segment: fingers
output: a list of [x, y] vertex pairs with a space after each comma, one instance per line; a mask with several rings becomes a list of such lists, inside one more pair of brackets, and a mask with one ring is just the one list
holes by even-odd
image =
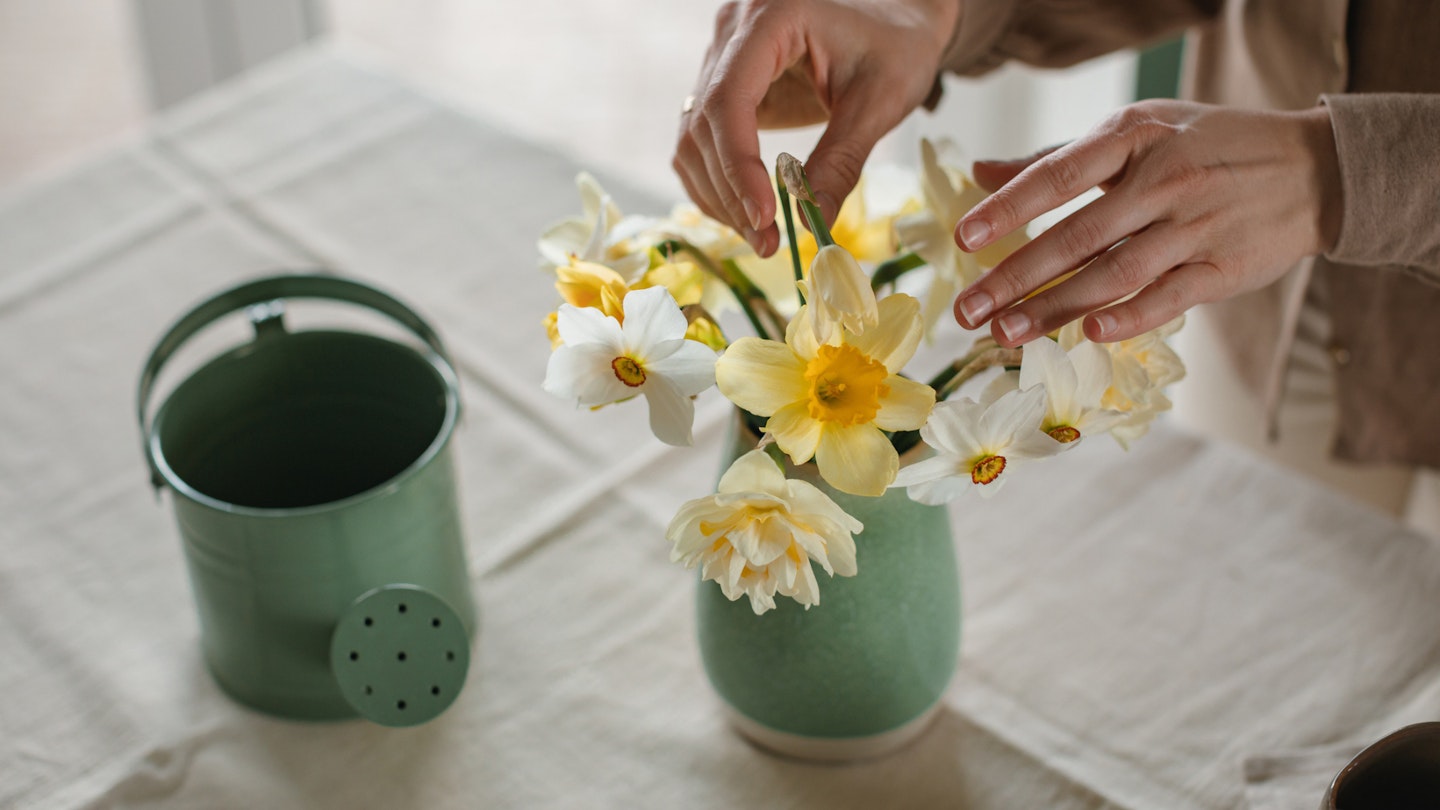
[[974, 208], [958, 222], [955, 231], [957, 243], [964, 249], [973, 253], [1042, 214], [1062, 205], [1119, 173], [1124, 168], [1130, 151], [1124, 141], [1101, 130], [1055, 150], [1033, 162], [1009, 182]]
[[[1017, 304], [1037, 290], [1099, 256], [1126, 237], [1145, 228], [1154, 221], [1154, 213], [1124, 193], [1119, 191], [1098, 198], [1037, 237], [979, 279], [957, 297], [955, 311], [957, 322], [969, 329], [977, 328], [993, 315], [1012, 306], [1033, 317], [1035, 313]], [[1133, 278], [1128, 288], [1106, 300], [1092, 304], [1092, 308], [1134, 291], [1173, 263], [1142, 277]], [[1031, 330], [1015, 332], [1020, 319], [1012, 314], [1007, 322], [1009, 345], [1016, 345], [1032, 334]], [[1096, 263], [1114, 263], [1115, 258], [1103, 258]], [[1124, 277], [1139, 276], [1127, 268]], [[1128, 254], [1119, 261], [1129, 261]]]
[[716, 34], [699, 77], [695, 104], [684, 116], [673, 165], [694, 202], [708, 215], [738, 230], [762, 256], [770, 254], [779, 240], [775, 224], [775, 199], [770, 187], [770, 174], [760, 156], [756, 111], [773, 81], [796, 59], [794, 38], [768, 30], [767, 15], [741, 20], [736, 4], [726, 3], [717, 14]]
[[1020, 345], [1034, 338], [1051, 333], [1070, 322], [1134, 294], [1185, 260], [1189, 248], [1171, 226], [1162, 224], [1149, 228], [1100, 256], [1067, 279], [1000, 313], [992, 327], [992, 334], [1005, 346]]
[[907, 106], [904, 97], [894, 91], [894, 85], [885, 83], [876, 76], [868, 76], [840, 92], [840, 99], [832, 109], [829, 123], [807, 162], [806, 171], [813, 191], [827, 221], [833, 222], [841, 204], [857, 184], [864, 165], [876, 143], [900, 121], [913, 105]]
[[1086, 317], [1082, 327], [1086, 337], [1095, 342], [1114, 342], [1132, 338], [1164, 325], [1196, 304], [1219, 300], [1230, 293], [1230, 284], [1217, 266], [1209, 263], [1193, 263], [1178, 267], [1163, 275], [1132, 298]]
[[994, 192], [1012, 180], [1023, 170], [1039, 159], [1061, 148], [1057, 145], [1039, 151], [1027, 157], [1009, 160], [979, 160], [974, 163], [972, 173], [977, 184], [987, 192]]

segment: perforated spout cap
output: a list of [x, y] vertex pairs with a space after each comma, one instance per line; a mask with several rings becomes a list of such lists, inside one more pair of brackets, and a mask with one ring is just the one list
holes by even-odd
[[458, 615], [439, 596], [415, 585], [393, 583], [362, 594], [342, 615], [332, 635], [330, 657], [332, 671], [344, 698], [360, 715], [380, 725], [399, 727], [419, 725], [436, 717], [454, 703], [465, 683], [470, 655], [468, 634]]

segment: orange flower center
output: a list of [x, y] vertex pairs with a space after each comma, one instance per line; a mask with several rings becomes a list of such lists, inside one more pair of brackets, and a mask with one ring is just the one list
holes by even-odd
[[1063, 443], [1069, 443], [1078, 440], [1081, 436], [1080, 431], [1072, 426], [1058, 426], [1046, 432], [1057, 441]]
[[646, 373], [642, 366], [630, 357], [621, 356], [614, 359], [611, 364], [614, 374], [621, 382], [630, 387], [639, 387], [646, 381]]
[[872, 422], [878, 412], [881, 399], [889, 394], [890, 388], [884, 383], [890, 374], [883, 364], [876, 362], [848, 344], [822, 345], [807, 365], [805, 375], [810, 394], [807, 405], [809, 416], [814, 419], [848, 426]]
[[1006, 459], [1002, 456], [985, 456], [976, 461], [973, 465], [971, 474], [972, 482], [979, 485], [986, 485], [995, 481], [1006, 468]]

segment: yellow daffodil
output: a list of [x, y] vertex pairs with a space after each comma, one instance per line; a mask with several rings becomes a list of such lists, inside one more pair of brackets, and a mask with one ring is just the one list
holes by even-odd
[[892, 486], [905, 487], [912, 500], [933, 505], [941, 504], [976, 488], [982, 497], [990, 497], [1008, 481], [1017, 465], [1029, 460], [1053, 455], [1072, 446], [1055, 441], [1039, 429], [1045, 410], [1046, 393], [1041, 385], [1025, 390], [1010, 390], [988, 405], [967, 398], [939, 403], [921, 431], [922, 437], [935, 452], [933, 456], [901, 469]]
[[[843, 202], [834, 222], [830, 227], [830, 233], [833, 240], [860, 261], [879, 262], [894, 257], [897, 246], [894, 231], [895, 216], [869, 217], [865, 200], [865, 180], [863, 176], [852, 192]], [[813, 235], [807, 230], [799, 228], [797, 223], [796, 243], [799, 250], [801, 267], [811, 267], [820, 248]]]
[[809, 303], [810, 321], [816, 343], [827, 343], [836, 331], [842, 328], [858, 336], [878, 322], [877, 300], [868, 277], [854, 258], [840, 245], [827, 245], [819, 250], [799, 286]]
[[879, 301], [877, 325], [858, 336], [843, 330], [829, 344], [815, 341], [807, 305], [788, 325], [784, 343], [750, 337], [734, 342], [716, 366], [717, 384], [724, 395], [738, 406], [758, 416], [770, 417], [764, 429], [796, 464], [805, 463], [814, 458], [824, 479], [838, 490], [860, 495], [879, 496], [893, 479], [898, 467], [898, 455], [884, 431], [913, 430], [923, 425], [935, 402], [934, 389], [898, 375], [915, 352], [923, 331], [916, 299], [899, 293]]
[[716, 494], [689, 501], [680, 508], [667, 529], [667, 537], [674, 545], [670, 558], [690, 569], [700, 565], [703, 579], [716, 581], [730, 601], [747, 594], [757, 616], [775, 607], [774, 594], [789, 596], [807, 607], [819, 603], [819, 590], [811, 561], [818, 563], [830, 576], [853, 576], [857, 572], [854, 536], [864, 526], [809, 482], [787, 479], [775, 462], [759, 448], [737, 459], [722, 477]]
[[921, 182], [924, 205], [923, 211], [899, 217], [895, 223], [895, 229], [902, 244], [925, 260], [933, 269], [934, 275], [931, 288], [925, 303], [924, 316], [927, 332], [933, 329], [940, 317], [950, 311], [957, 293], [976, 280], [985, 270], [993, 267], [1028, 241], [1023, 228], [1011, 233], [973, 254], [960, 250], [955, 240], [954, 229], [959, 220], [988, 195], [963, 172], [941, 164], [936, 147], [927, 139], [921, 139], [922, 171]]
[[[623, 324], [625, 317], [622, 302], [630, 290], [662, 287], [669, 291], [679, 306], [685, 306], [700, 302], [702, 270], [691, 262], [672, 262], [659, 264], [647, 271], [633, 287], [628, 286], [619, 273], [605, 265], [572, 259], [567, 265], [556, 268], [557, 277], [556, 288], [565, 303], [580, 308], [593, 308]], [[727, 344], [717, 325], [706, 317], [692, 319], [686, 337], [718, 350]], [[544, 323], [553, 349], [561, 345], [557, 313], [550, 313]]]

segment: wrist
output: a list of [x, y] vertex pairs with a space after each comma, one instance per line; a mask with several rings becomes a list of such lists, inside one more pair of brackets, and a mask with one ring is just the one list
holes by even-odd
[[1296, 114], [1302, 131], [1302, 139], [1307, 151], [1314, 184], [1313, 192], [1315, 201], [1314, 222], [1316, 237], [1315, 253], [1328, 253], [1337, 244], [1343, 222], [1344, 208], [1343, 192], [1336, 141], [1328, 107], [1322, 104]]

